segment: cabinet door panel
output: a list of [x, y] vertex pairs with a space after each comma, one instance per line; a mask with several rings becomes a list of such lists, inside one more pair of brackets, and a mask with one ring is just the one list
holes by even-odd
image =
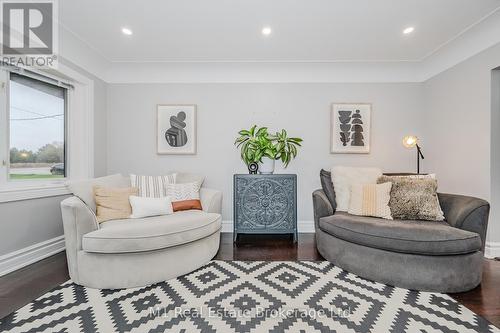
[[237, 225], [237, 229], [246, 230], [261, 230], [267, 232], [286, 230], [293, 230], [295, 226], [295, 177], [289, 176], [274, 175], [274, 176], [235, 177], [235, 216]]

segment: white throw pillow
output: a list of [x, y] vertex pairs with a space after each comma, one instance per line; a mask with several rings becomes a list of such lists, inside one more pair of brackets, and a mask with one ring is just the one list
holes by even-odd
[[200, 191], [201, 183], [197, 182], [190, 182], [192, 183], [172, 184], [167, 184], [167, 195], [171, 197], [172, 201], [173, 202], [189, 200], [199, 200], [200, 196], [199, 191]]
[[392, 220], [391, 211], [389, 206], [390, 194], [392, 186], [391, 181], [386, 183], [378, 184], [356, 184], [352, 185], [348, 213], [354, 215], [378, 217]]
[[331, 172], [332, 182], [334, 187], [337, 210], [347, 212], [349, 207], [351, 188], [353, 184], [376, 184], [378, 179], [382, 174], [382, 170], [379, 168], [369, 168], [349, 167], [337, 166], [332, 168]]
[[176, 182], [176, 173], [163, 176], [148, 176], [131, 174], [130, 177], [131, 182], [131, 186], [138, 188], [138, 195], [142, 197], [151, 197], [156, 198], [163, 197], [167, 196], [166, 187], [168, 184], [172, 184]]
[[140, 218], [153, 216], [166, 215], [173, 214], [173, 209], [172, 205], [171, 198], [167, 196], [166, 197], [156, 198], [143, 197], [135, 196], [130, 196], [129, 198], [132, 209], [132, 215], [130, 215], [130, 218]]

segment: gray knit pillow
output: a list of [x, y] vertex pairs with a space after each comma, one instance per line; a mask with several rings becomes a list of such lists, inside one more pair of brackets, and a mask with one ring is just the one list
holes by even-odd
[[331, 174], [331, 173], [323, 169], [321, 169], [320, 174], [320, 179], [322, 188], [330, 203], [334, 211], [336, 210], [336, 206], [335, 193], [332, 181]]
[[377, 183], [392, 182], [393, 185], [391, 191], [389, 205], [391, 210], [391, 214], [394, 219], [409, 220], [419, 220], [440, 221], [444, 221], [444, 215], [440, 206], [437, 194], [437, 183], [436, 179], [414, 179], [406, 177], [382, 176], [378, 178]]

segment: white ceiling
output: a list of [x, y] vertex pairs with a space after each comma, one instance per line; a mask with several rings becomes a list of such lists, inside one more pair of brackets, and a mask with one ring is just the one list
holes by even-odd
[[[119, 62], [198, 61], [281, 61], [420, 61], [500, 7], [500, 0], [179, 0], [175, 1], [169, 0], [65, 0], [59, 2], [61, 23], [69, 30], [109, 61]], [[270, 37], [263, 37], [260, 32], [264, 25], [272, 26], [273, 32]], [[406, 26], [415, 26], [415, 32], [407, 36], [401, 33]], [[125, 26], [131, 28], [134, 34], [130, 36], [123, 35], [120, 30]]]

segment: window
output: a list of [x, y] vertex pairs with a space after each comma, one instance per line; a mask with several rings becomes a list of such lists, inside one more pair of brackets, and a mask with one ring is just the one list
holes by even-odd
[[4, 158], [3, 179], [7, 182], [54, 180], [66, 177], [67, 164], [66, 159], [66, 130], [67, 88], [28, 76], [12, 72], [6, 72], [5, 77], [8, 83], [5, 92], [6, 99], [5, 114], [2, 118], [7, 120], [6, 137], [3, 141], [7, 144], [2, 148], [7, 151]]
[[64, 184], [66, 179], [85, 179], [94, 177], [94, 81], [86, 75], [60, 63], [57, 70], [44, 71], [36, 69], [26, 69], [3, 65], [0, 61], [0, 203], [45, 197], [67, 195], [69, 191]]

